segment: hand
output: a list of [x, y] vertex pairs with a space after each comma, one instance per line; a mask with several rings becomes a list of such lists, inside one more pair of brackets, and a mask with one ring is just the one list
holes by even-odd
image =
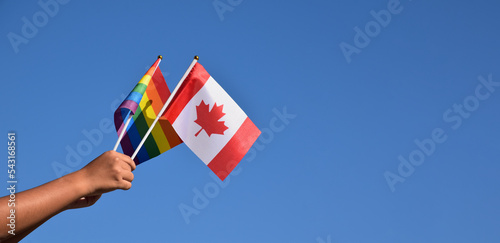
[[131, 188], [131, 183], [134, 178], [132, 171], [135, 170], [136, 166], [133, 160], [129, 156], [113, 151], [107, 151], [92, 161], [79, 171], [78, 171], [83, 177], [85, 196], [83, 200], [89, 202], [95, 202], [98, 198], [94, 197], [104, 193], [119, 189], [127, 190]]
[[[131, 183], [134, 178], [132, 171], [136, 168], [134, 161], [129, 156], [113, 151], [107, 151], [79, 170], [52, 181], [46, 183], [40, 186], [24, 191], [16, 193], [16, 200], [22, 203], [16, 204], [15, 227], [16, 231], [14, 237], [6, 231], [8, 230], [0, 230], [0, 241], [17, 242], [41, 225], [47, 220], [66, 209], [85, 207], [92, 205], [100, 198], [101, 194], [118, 189], [127, 190], [131, 188]], [[9, 212], [8, 209], [9, 196], [0, 197], [0, 223], [4, 226], [0, 229], [6, 229]]]

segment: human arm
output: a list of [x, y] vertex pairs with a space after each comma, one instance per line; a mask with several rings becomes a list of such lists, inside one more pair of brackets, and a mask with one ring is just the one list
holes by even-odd
[[118, 189], [127, 190], [131, 188], [131, 182], [134, 177], [132, 172], [135, 168], [135, 164], [132, 159], [126, 155], [112, 151], [108, 151], [95, 159], [82, 169], [37, 187], [16, 194], [15, 209], [15, 235], [8, 234], [8, 222], [7, 218], [10, 214], [8, 203], [9, 198], [8, 196], [0, 198], [0, 242], [17, 242], [21, 239], [53, 216], [67, 209], [89, 206], [96, 202], [101, 194]]

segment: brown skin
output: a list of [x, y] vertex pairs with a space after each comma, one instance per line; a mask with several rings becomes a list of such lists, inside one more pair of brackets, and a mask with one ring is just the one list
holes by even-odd
[[15, 235], [8, 234], [9, 227], [7, 226], [10, 207], [8, 207], [9, 195], [4, 197], [0, 198], [0, 242], [18, 242], [27, 235], [50, 218], [65, 210], [91, 206], [99, 199], [102, 194], [118, 189], [127, 190], [131, 188], [131, 183], [134, 178], [132, 171], [137, 167], [134, 162], [129, 156], [113, 151], [107, 151], [88, 164], [82, 169], [42, 185], [16, 194], [15, 203]]

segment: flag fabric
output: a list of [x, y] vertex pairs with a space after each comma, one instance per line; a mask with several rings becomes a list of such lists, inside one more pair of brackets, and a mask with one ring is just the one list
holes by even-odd
[[[123, 129], [127, 129], [125, 134], [120, 143], [124, 154], [131, 156], [155, 119], [170, 95], [170, 92], [159, 67], [160, 58], [151, 67], [114, 113], [114, 120], [116, 129], [119, 135]], [[166, 118], [161, 117], [135, 158], [135, 163], [139, 164], [157, 156], [182, 142]], [[124, 128], [125, 122], [129, 115], [133, 116], [128, 128]]]
[[201, 64], [196, 63], [191, 70], [173, 98], [165, 113], [166, 118], [170, 121], [174, 129], [182, 140], [221, 180], [225, 179], [241, 160], [251, 147], [261, 133], [260, 131], [236, 103], [208, 73]]

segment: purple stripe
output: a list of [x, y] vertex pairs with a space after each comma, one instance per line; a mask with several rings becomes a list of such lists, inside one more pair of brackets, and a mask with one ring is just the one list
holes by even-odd
[[131, 100], [124, 100], [120, 106], [118, 107], [117, 111], [121, 110], [122, 109], [127, 109], [131, 111], [133, 115], [135, 113], [139, 105], [139, 104]]

